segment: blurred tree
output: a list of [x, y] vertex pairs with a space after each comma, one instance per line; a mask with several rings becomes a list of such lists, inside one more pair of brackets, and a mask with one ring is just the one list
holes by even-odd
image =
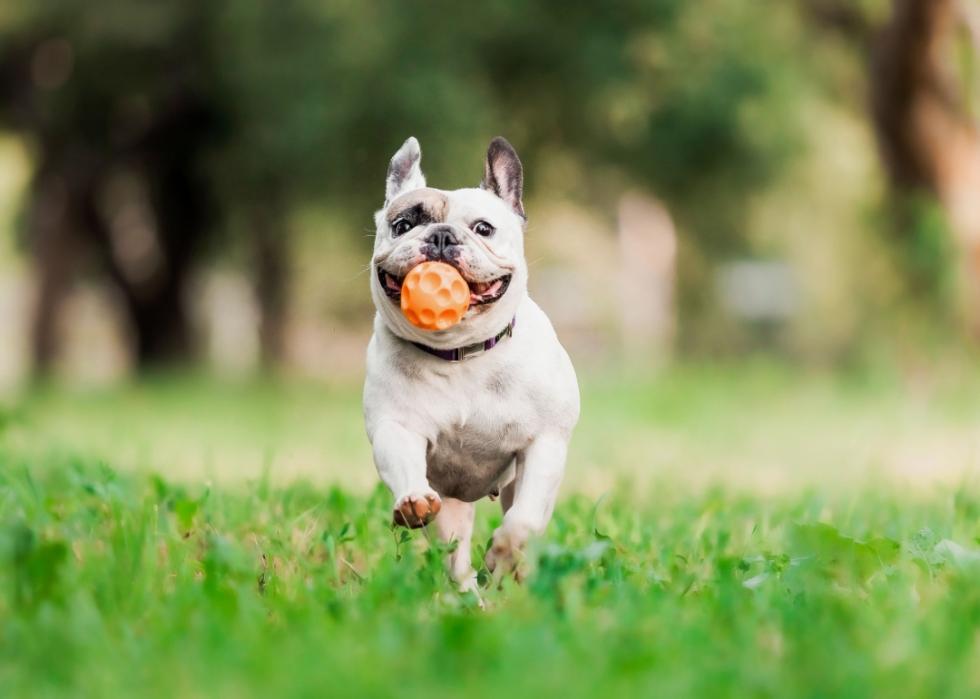
[[98, 13], [78, 0], [27, 5], [4, 27], [0, 64], [3, 120], [29, 136], [36, 161], [26, 230], [41, 286], [34, 334], [34, 352], [39, 369], [45, 370], [55, 354], [55, 319], [74, 277], [90, 269], [109, 275], [124, 298], [140, 363], [166, 361], [185, 356], [192, 345], [184, 298], [190, 267], [216, 220], [212, 189], [199, 164], [207, 145], [220, 137], [222, 114], [209, 89], [212, 44], [208, 41], [206, 17], [198, 4], [105, 2]]
[[[964, 78], [956, 62], [964, 59], [971, 70], [980, 33], [976, 6], [954, 0], [895, 0], [891, 17], [876, 37], [872, 55], [872, 113], [884, 162], [894, 185], [901, 190], [925, 189], [937, 198], [947, 213], [948, 224], [960, 249], [966, 287], [966, 311], [970, 332], [980, 340], [980, 166], [980, 137], [976, 117], [968, 98], [972, 76]], [[957, 52], [957, 41], [965, 42], [968, 50]]]
[[[881, 157], [895, 194], [887, 204], [901, 238], [898, 248], [905, 250], [904, 269], [911, 290], [933, 302], [948, 303], [948, 299], [936, 290], [943, 286], [948, 264], [941, 252], [937, 234], [952, 234], [959, 258], [965, 289], [964, 307], [970, 332], [980, 340], [980, 197], [980, 140], [974, 96], [976, 85], [977, 49], [980, 45], [980, 11], [975, 4], [964, 0], [870, 0], [854, 3], [837, 0], [805, 0], [805, 5], [818, 21], [835, 29], [867, 56], [869, 107]], [[937, 225], [922, 195], [939, 203], [945, 212], [945, 226]]]
[[[191, 345], [184, 301], [192, 267], [203, 255], [245, 248], [262, 312], [262, 343], [267, 359], [280, 353], [288, 286], [290, 213], [311, 201], [342, 209], [356, 231], [369, 224], [371, 209], [379, 204], [386, 161], [408, 134], [420, 137], [430, 180], [455, 185], [479, 182], [479, 157], [491, 135], [509, 136], [526, 161], [533, 191], [537, 163], [560, 154], [578, 166], [569, 191], [609, 210], [625, 182], [642, 183], [668, 202], [687, 237], [683, 253], [693, 270], [704, 260], [748, 251], [745, 201], [776, 174], [795, 143], [793, 104], [803, 82], [795, 78], [796, 19], [790, 10], [729, 0], [621, 0], [601, 6], [580, 2], [502, 0], [473, 6], [442, 0], [421, 3], [369, 0], [353, 3], [170, 0], [162, 2], [43, 0], [0, 15], [1, 119], [28, 135], [37, 152], [28, 234], [43, 284], [35, 345], [42, 368], [53, 354], [52, 318], [72, 278], [86, 265], [111, 277], [126, 298], [140, 364], [185, 357]], [[711, 292], [698, 272], [683, 275], [681, 302], [693, 313]]]

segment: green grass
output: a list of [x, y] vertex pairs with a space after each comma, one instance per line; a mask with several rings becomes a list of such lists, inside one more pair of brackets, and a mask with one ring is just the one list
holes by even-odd
[[[749, 367], [736, 370], [682, 369], [660, 378], [585, 381], [583, 421], [574, 445], [565, 495], [546, 534], [528, 551], [533, 573], [525, 584], [483, 588], [486, 612], [447, 582], [438, 545], [423, 533], [389, 529], [390, 494], [377, 487], [361, 430], [356, 386], [234, 385], [162, 377], [139, 385], [94, 392], [36, 391], [4, 411], [0, 435], [0, 696], [18, 696], [379, 696], [685, 696], [977, 696], [980, 691], [980, 491], [973, 476], [980, 398], [975, 379], [912, 385], [892, 380], [858, 382]], [[479, 506], [475, 559], [500, 518], [495, 504]]]

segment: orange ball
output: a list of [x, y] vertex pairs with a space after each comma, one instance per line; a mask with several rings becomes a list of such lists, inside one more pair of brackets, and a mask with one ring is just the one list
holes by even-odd
[[406, 318], [415, 326], [427, 331], [447, 329], [460, 321], [468, 308], [470, 301], [470, 291], [466, 282], [455, 268], [448, 264], [441, 262], [430, 261], [421, 263], [410, 270], [404, 279], [401, 292], [401, 309]]

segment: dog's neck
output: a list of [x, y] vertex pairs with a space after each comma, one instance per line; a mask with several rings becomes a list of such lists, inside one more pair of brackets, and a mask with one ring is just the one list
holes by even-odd
[[453, 362], [464, 361], [485, 354], [507, 338], [512, 337], [516, 323], [516, 315], [499, 333], [483, 341], [449, 349], [438, 349], [419, 342], [410, 342], [417, 348], [433, 356], [446, 361]]

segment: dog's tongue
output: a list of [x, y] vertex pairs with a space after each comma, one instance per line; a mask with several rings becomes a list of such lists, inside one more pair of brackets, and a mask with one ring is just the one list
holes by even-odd
[[497, 279], [490, 282], [473, 283], [470, 285], [472, 294], [478, 297], [492, 295], [498, 291], [502, 283], [502, 279]]
[[394, 277], [390, 275], [385, 275], [385, 282], [388, 288], [396, 291], [400, 291], [400, 286], [398, 282]]

